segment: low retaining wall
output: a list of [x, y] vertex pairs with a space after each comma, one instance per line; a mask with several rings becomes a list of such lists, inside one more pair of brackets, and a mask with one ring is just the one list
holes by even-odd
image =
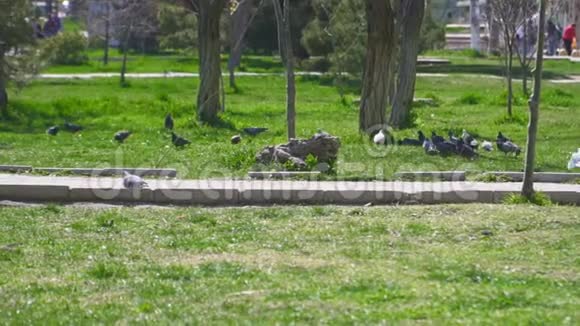
[[[126, 189], [115, 185], [111, 186], [95, 187], [76, 184], [67, 185], [56, 182], [52, 184], [33, 184], [29, 183], [11, 184], [5, 182], [0, 184], [0, 200], [40, 202], [86, 202], [139, 203], [218, 206], [289, 204], [304, 204], [308, 205], [333, 204], [339, 205], [390, 204], [396, 203], [409, 204], [478, 203], [500, 203], [509, 194], [519, 192], [521, 184], [513, 183], [430, 182], [319, 182], [255, 181], [217, 181], [196, 181], [177, 186], [157, 186], [152, 182], [152, 188], [138, 189]], [[537, 187], [538, 191], [545, 192], [555, 203], [580, 205], [580, 186], [546, 184]]]

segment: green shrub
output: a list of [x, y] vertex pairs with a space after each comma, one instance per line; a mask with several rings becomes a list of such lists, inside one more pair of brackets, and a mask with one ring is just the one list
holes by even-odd
[[573, 106], [573, 100], [574, 96], [571, 94], [560, 89], [551, 89], [543, 94], [543, 101], [547, 104], [554, 106], [563, 107], [569, 107]]
[[482, 98], [480, 95], [471, 93], [467, 93], [460, 97], [458, 101], [460, 104], [469, 105], [476, 105], [480, 103], [482, 99]]
[[328, 58], [322, 57], [313, 57], [308, 59], [302, 60], [300, 64], [302, 68], [306, 71], [323, 72], [327, 72], [329, 71], [331, 67], [331, 63]]
[[71, 32], [65, 32], [44, 40], [42, 47], [44, 55], [51, 64], [76, 65], [88, 64], [89, 60], [87, 53], [88, 43], [87, 39], [82, 34]]

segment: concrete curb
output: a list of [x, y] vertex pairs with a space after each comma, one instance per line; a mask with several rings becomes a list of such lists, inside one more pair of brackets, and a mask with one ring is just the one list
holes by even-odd
[[65, 173], [74, 175], [95, 176], [120, 176], [125, 171], [129, 173], [141, 176], [149, 176], [166, 177], [175, 178], [178, 172], [174, 169], [162, 169], [140, 168], [108, 168], [104, 169], [86, 168], [34, 168], [33, 170], [37, 172], [50, 173]]
[[[547, 172], [535, 172], [533, 177], [534, 182], [545, 183], [564, 183], [578, 179], [580, 181], [580, 173], [569, 173]], [[500, 171], [496, 172], [487, 172], [483, 175], [503, 176], [507, 177], [515, 182], [519, 182], [523, 181], [524, 172], [519, 172]]]
[[410, 181], [419, 180], [427, 180], [434, 181], [438, 180], [445, 181], [466, 181], [466, 171], [426, 171], [416, 172], [412, 172], [403, 172], [395, 173], [394, 178], [401, 179]]
[[[508, 194], [520, 192], [521, 184], [517, 183], [440, 182], [340, 182], [274, 181], [264, 180], [150, 180], [151, 188], [141, 189], [124, 189], [117, 178], [41, 177], [0, 175], [0, 200], [6, 200], [30, 202], [52, 202], [137, 203], [176, 205], [229, 206], [286, 204], [291, 205], [316, 205], [333, 204], [338, 205], [391, 204], [395, 203], [410, 204], [485, 203], [500, 203]], [[544, 183], [536, 185], [536, 189], [545, 193], [556, 203], [576, 205], [580, 205], [580, 185], [567, 185]]]
[[7, 172], [16, 173], [29, 172], [33, 169], [32, 166], [20, 165], [0, 165], [0, 172]]

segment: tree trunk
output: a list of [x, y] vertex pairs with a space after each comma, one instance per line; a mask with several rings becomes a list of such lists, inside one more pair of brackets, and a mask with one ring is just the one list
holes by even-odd
[[8, 97], [6, 87], [6, 83], [3, 77], [1, 75], [0, 77], [0, 112], [3, 118], [7, 118], [8, 114]]
[[[576, 29], [575, 27], [577, 39], [580, 37], [580, 0], [572, 0], [572, 6], [571, 4], [573, 11], [573, 18], [572, 23], [573, 21], [576, 25]], [[578, 40], [577, 42], [577, 48], [578, 46]]]
[[544, 32], [545, 20], [545, 12], [546, 0], [540, 0], [538, 32], [538, 39], [536, 63], [536, 67], [534, 73], [534, 90], [529, 102], [529, 113], [528, 136], [526, 150], [526, 156], [524, 174], [524, 178], [522, 188], [522, 195], [529, 199], [531, 199], [534, 193], [533, 182], [533, 178], [535, 159], [535, 151], [537, 134], [539, 117], [539, 105], [541, 94], [541, 84], [543, 65]]
[[126, 78], [125, 78], [127, 67], [128, 46], [129, 39], [131, 31], [131, 27], [130, 29], [129, 27], [124, 38], [123, 43], [123, 54], [122, 65], [121, 69], [120, 82], [121, 86], [124, 86], [126, 83]]
[[405, 10], [410, 1], [406, 0], [401, 0], [406, 3], [401, 4], [400, 1], [391, 2], [392, 10], [395, 15], [394, 20], [395, 20], [393, 33], [395, 36], [394, 46], [391, 52], [391, 55], [394, 61], [392, 67], [393, 67], [392, 76], [393, 82], [390, 83], [389, 89], [387, 106], [390, 107], [394, 103], [394, 99], [396, 95], [398, 85], [396, 81], [398, 77], [399, 71], [398, 67], [401, 61], [400, 55], [401, 51], [401, 45], [405, 38], [402, 25], [404, 20], [407, 13]]
[[198, 31], [199, 47], [200, 69], [200, 83], [197, 100], [198, 117], [200, 121], [207, 123], [215, 123], [218, 119], [218, 113], [221, 107], [220, 102], [220, 78], [221, 74], [220, 59], [220, 18], [225, 2], [224, 0], [199, 0]]
[[507, 86], [508, 90], [507, 99], [507, 112], [509, 117], [512, 117], [512, 113], [513, 93], [512, 68], [513, 68], [513, 49], [509, 50], [508, 49], [507, 68]]
[[308, 156], [311, 155], [317, 158], [318, 163], [326, 163], [330, 164], [337, 159], [340, 146], [340, 140], [336, 137], [329, 135], [315, 135], [309, 139], [294, 139], [285, 144], [281, 144], [276, 146], [267, 146], [257, 153], [256, 158], [256, 162], [266, 165], [274, 163], [279, 163], [283, 164], [289, 161], [296, 167], [301, 168], [307, 167], [306, 161]]
[[[527, 28], [528, 26], [527, 17], [525, 17], [523, 25], [523, 42], [522, 46], [523, 50], [522, 49], [523, 54], [519, 55], [519, 58], [522, 70], [522, 87], [524, 96], [528, 96], [527, 80], [528, 76], [528, 57], [529, 37]], [[527, 2], [523, 5], [527, 8]]]
[[368, 26], [367, 47], [361, 95], [359, 122], [359, 130], [369, 134], [384, 126], [386, 120], [385, 118], [391, 79], [392, 79], [393, 65], [392, 51], [395, 45], [396, 35], [394, 35], [394, 14], [389, 1], [379, 0], [367, 0], [366, 5], [367, 22]]
[[402, 30], [402, 34], [398, 65], [399, 71], [397, 81], [396, 93], [393, 102], [392, 110], [390, 118], [390, 125], [397, 128], [403, 127], [407, 123], [412, 106], [415, 88], [416, 74], [416, 66], [418, 54], [419, 40], [421, 25], [423, 18], [425, 5], [424, 0], [407, 0], [401, 5], [405, 7], [401, 16], [403, 17], [401, 22]]
[[499, 44], [501, 27], [497, 20], [492, 17], [492, 15], [491, 10], [488, 9], [489, 30], [488, 47], [488, 53], [491, 54], [495, 54], [499, 53]]
[[105, 41], [104, 48], [103, 63], [104, 65], [108, 65], [109, 59], [109, 53], [110, 33], [110, 3], [107, 3], [106, 15], [105, 24]]
[[475, 50], [480, 51], [480, 13], [478, 0], [470, 0], [470, 14], [471, 36], [471, 49]]
[[286, 101], [287, 107], [286, 111], [287, 115], [287, 126], [288, 140], [296, 138], [295, 127], [295, 100], [296, 94], [294, 68], [294, 62], [291, 34], [290, 9], [289, 0], [284, 0], [283, 5], [281, 9], [279, 0], [273, 0], [273, 2], [277, 24], [279, 48], [281, 57], [285, 65], [286, 70], [287, 88], [287, 97]]
[[242, 1], [238, 6], [235, 12], [231, 17], [230, 24], [230, 35], [229, 39], [230, 47], [230, 54], [228, 62], [229, 78], [229, 83], [231, 88], [236, 88], [235, 77], [235, 70], [240, 64], [243, 51], [243, 39], [247, 31], [253, 17], [252, 14], [252, 1]]

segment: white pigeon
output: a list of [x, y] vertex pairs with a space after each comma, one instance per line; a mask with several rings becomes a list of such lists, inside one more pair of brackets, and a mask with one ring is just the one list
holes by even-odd
[[385, 143], [386, 136], [385, 135], [383, 132], [382, 128], [374, 137], [373, 140], [374, 143], [378, 145], [384, 145]]
[[580, 147], [577, 152], [572, 154], [572, 155], [569, 162], [568, 163], [568, 169], [571, 170], [575, 168], [580, 168]]
[[123, 171], [124, 175], [123, 182], [123, 186], [126, 188], [139, 188], [148, 187], [148, 184], [140, 177], [136, 175], [133, 175], [125, 171]]
[[489, 152], [493, 151], [493, 145], [492, 143], [488, 141], [484, 141], [482, 144], [482, 148], [487, 151]]

